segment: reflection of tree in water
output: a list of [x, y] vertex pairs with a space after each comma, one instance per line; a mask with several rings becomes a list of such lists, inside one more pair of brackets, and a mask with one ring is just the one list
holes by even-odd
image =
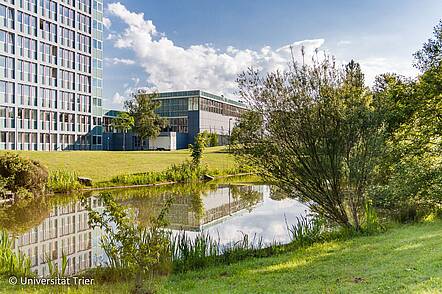
[[45, 219], [49, 217], [52, 209], [57, 206], [61, 206], [78, 201], [77, 195], [72, 194], [68, 196], [47, 196], [35, 197], [32, 199], [25, 199], [15, 202], [12, 206], [4, 207], [0, 207], [0, 229], [6, 229], [9, 233], [16, 234], [25, 233], [41, 224]]
[[[204, 194], [217, 189], [217, 185], [210, 183], [191, 183], [193, 184], [172, 185], [158, 186], [139, 189], [121, 190], [112, 192], [116, 200], [127, 206], [136, 210], [137, 220], [144, 225], [149, 225], [150, 220], [157, 215], [168, 199], [173, 198], [173, 201], [169, 211], [168, 221], [172, 224], [193, 222], [197, 223], [204, 214], [204, 207], [202, 197]], [[189, 219], [189, 212], [191, 213], [192, 219]]]
[[50, 213], [50, 207], [47, 202], [48, 202], [46, 197], [36, 197], [30, 200], [19, 201], [8, 207], [4, 207], [0, 208], [0, 229], [6, 229], [9, 233], [16, 234], [24, 233], [37, 226], [44, 221], [44, 219], [48, 217]]
[[272, 200], [276, 200], [276, 201], [285, 199], [290, 197], [289, 196], [288, 193], [287, 193], [283, 190], [276, 186], [274, 186], [272, 185], [270, 189], [270, 197]]
[[245, 206], [245, 208], [249, 209], [250, 212], [253, 206], [254, 206], [263, 200], [263, 193], [256, 190], [254, 190], [252, 186], [242, 185], [230, 185], [230, 188], [232, 196], [234, 200], [240, 200]]

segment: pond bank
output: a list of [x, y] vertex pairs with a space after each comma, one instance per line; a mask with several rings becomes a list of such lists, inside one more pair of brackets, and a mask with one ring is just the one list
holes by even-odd
[[[100, 187], [96, 187], [84, 188], [80, 189], [81, 192], [96, 191], [110, 190], [135, 188], [150, 187], [163, 186], [175, 184], [182, 184], [181, 182], [173, 181], [167, 181], [169, 182], [155, 183], [151, 184], [131, 185], [106, 186]], [[225, 179], [237, 177], [248, 176], [252, 176], [256, 174], [254, 173], [240, 173], [238, 174], [219, 176], [215, 176], [214, 175], [213, 180]]]

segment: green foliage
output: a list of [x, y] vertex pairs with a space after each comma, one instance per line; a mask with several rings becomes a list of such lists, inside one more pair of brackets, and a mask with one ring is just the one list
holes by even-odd
[[148, 94], [140, 93], [134, 95], [131, 99], [125, 102], [125, 106], [128, 111], [129, 115], [134, 119], [133, 131], [138, 134], [138, 135], [142, 141], [148, 138], [154, 138], [159, 135], [161, 130], [167, 126], [168, 120], [159, 116], [155, 111], [155, 110], [159, 108], [162, 102], [152, 100], [158, 95], [154, 94]]
[[207, 135], [204, 133], [199, 133], [195, 136], [194, 140], [194, 144], [189, 144], [189, 148], [191, 152], [192, 162], [194, 166], [200, 166], [203, 155], [204, 150], [207, 146]]
[[61, 267], [58, 267], [57, 263], [54, 262], [50, 255], [51, 254], [46, 254], [44, 258], [48, 266], [49, 276], [53, 278], [61, 277], [65, 277], [66, 275], [66, 271], [68, 263], [68, 259], [67, 255], [63, 252], [62, 253]]
[[134, 117], [132, 117], [129, 113], [125, 112], [120, 112], [117, 117], [112, 120], [111, 125], [114, 128], [119, 131], [126, 132], [130, 130], [134, 125], [135, 122]]
[[442, 57], [442, 20], [440, 20], [438, 25], [435, 26], [433, 33], [434, 38], [427, 41], [423, 46], [423, 48], [414, 54], [415, 60], [415, 66], [423, 72], [424, 72], [432, 68], [437, 67], [441, 65]]
[[207, 143], [207, 147], [214, 147], [218, 146], [219, 142], [219, 138], [218, 134], [209, 132], [208, 131], [204, 131], [203, 133], [206, 138]]
[[169, 233], [162, 229], [168, 225], [165, 218], [171, 204], [169, 200], [156, 218], [152, 217], [149, 227], [142, 226], [140, 223], [136, 223], [135, 216], [132, 212], [125, 207], [117, 203], [109, 193], [101, 194], [104, 205], [104, 210], [100, 213], [93, 210], [85, 200], [89, 213], [89, 224], [93, 227], [99, 227], [103, 232], [101, 243], [105, 252], [109, 259], [109, 266], [113, 268], [126, 270], [128, 275], [135, 275], [135, 293], [146, 293], [143, 289], [144, 280], [148, 274], [152, 273], [153, 269], [162, 262], [169, 260], [170, 253], [169, 250]]
[[183, 231], [175, 236], [171, 243], [171, 248], [174, 271], [182, 272], [195, 269], [202, 268], [212, 265], [223, 264], [229, 264], [251, 257], [260, 257], [269, 256], [279, 251], [280, 245], [275, 243], [267, 246], [263, 243], [261, 239], [255, 239], [249, 240], [249, 236], [246, 234], [243, 235], [243, 239], [227, 244], [221, 244], [220, 240], [216, 240], [207, 234], [199, 234], [192, 238]]
[[117, 117], [112, 120], [111, 126], [117, 130], [122, 132], [124, 133], [123, 137], [123, 141], [122, 145], [124, 151], [125, 147], [126, 133], [133, 128], [135, 124], [135, 120], [133, 116], [126, 112], [120, 112]]
[[297, 247], [301, 247], [308, 246], [317, 242], [324, 241], [322, 240], [325, 224], [325, 222], [319, 217], [308, 218], [304, 216], [300, 216], [302, 217], [297, 217], [297, 221], [296, 225], [291, 225], [290, 227], [287, 223], [287, 229], [289, 233], [291, 240], [292, 244]]
[[373, 103], [371, 91], [365, 87], [362, 73], [359, 65], [353, 61], [342, 68], [337, 67], [331, 58], [327, 57], [322, 61], [315, 59], [311, 66], [294, 63], [289, 71], [282, 73], [270, 73], [264, 77], [259, 72], [251, 70], [241, 75], [238, 80], [241, 95], [251, 106], [250, 111], [243, 116], [238, 126], [234, 131], [235, 152], [239, 157], [255, 166], [260, 174], [285, 191], [291, 196], [314, 202], [313, 211], [342, 226], [361, 229], [367, 188], [371, 181], [374, 167], [382, 152], [383, 139], [383, 130], [382, 117]]
[[420, 51], [415, 54], [416, 64], [424, 73], [415, 80], [405, 80], [397, 76], [387, 75], [379, 77], [375, 93], [375, 98], [380, 108], [384, 108], [385, 119], [388, 125], [388, 134], [386, 146], [387, 155], [378, 167], [377, 180], [370, 191], [375, 205], [389, 212], [394, 217], [405, 222], [418, 220], [438, 209], [442, 204], [442, 123], [440, 114], [442, 113], [442, 65], [440, 61], [442, 57], [441, 45], [442, 39], [442, 21], [435, 29], [435, 39], [429, 40]]
[[174, 164], [169, 167], [165, 170], [160, 172], [150, 172], [127, 175], [116, 176], [112, 180], [113, 184], [130, 185], [143, 185], [159, 183], [170, 182], [187, 182], [196, 181], [201, 179], [203, 175], [207, 173], [207, 167], [199, 165], [195, 166], [193, 162], [185, 161], [180, 164]]
[[0, 192], [10, 191], [21, 197], [32, 197], [32, 194], [40, 195], [44, 193], [48, 177], [48, 170], [38, 162], [22, 158], [18, 154], [6, 153], [0, 157]]
[[0, 275], [7, 276], [15, 276], [19, 277], [24, 276], [31, 276], [31, 270], [30, 272], [31, 265], [29, 257], [20, 252], [18, 254], [14, 252], [13, 248], [13, 244], [10, 238], [8, 233], [5, 231], [0, 231]]
[[66, 193], [70, 192], [75, 191], [81, 188], [81, 184], [78, 181], [78, 176], [76, 172], [68, 170], [58, 170], [50, 172], [48, 181], [47, 186], [49, 190], [55, 193]]

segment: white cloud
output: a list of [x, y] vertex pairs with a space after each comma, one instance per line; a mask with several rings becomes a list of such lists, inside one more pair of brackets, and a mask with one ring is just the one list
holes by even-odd
[[121, 106], [123, 105], [125, 100], [126, 100], [126, 98], [118, 93], [117, 91], [113, 96], [112, 99], [112, 103], [116, 104], [117, 105]]
[[103, 25], [106, 26], [104, 27], [108, 29], [110, 28], [112, 23], [110, 19], [106, 17], [103, 17]]
[[352, 42], [348, 40], [340, 40], [339, 42], [338, 40], [337, 46], [346, 46], [352, 44]]
[[135, 61], [130, 59], [112, 58], [105, 58], [105, 61], [109, 64], [117, 65], [121, 64], [126, 65], [131, 65], [135, 64]]
[[393, 59], [389, 59], [381, 57], [371, 57], [357, 61], [360, 63], [362, 71], [364, 72], [366, 83], [367, 85], [371, 86], [375, 80], [375, 76], [385, 73], [397, 73], [409, 77], [417, 76], [418, 72], [412, 65], [412, 60]]
[[305, 40], [275, 49], [269, 46], [264, 47], [260, 50], [238, 49], [230, 46], [225, 50], [218, 49], [209, 44], [193, 45], [185, 48], [177, 45], [163, 34], [158, 32], [152, 21], [146, 20], [143, 13], [130, 12], [125, 6], [118, 2], [109, 4], [107, 10], [109, 15], [123, 22], [125, 26], [124, 30], [112, 39], [114, 47], [132, 50], [135, 54], [137, 63], [142, 67], [147, 74], [147, 86], [160, 91], [190, 89], [198, 88], [220, 94], [233, 94], [236, 90], [236, 79], [237, 75], [251, 66], [266, 71], [272, 71], [285, 68], [290, 60], [292, 47], [296, 59], [301, 60], [301, 47], [305, 48], [306, 56], [311, 56], [317, 48], [321, 47], [324, 43], [324, 39]]

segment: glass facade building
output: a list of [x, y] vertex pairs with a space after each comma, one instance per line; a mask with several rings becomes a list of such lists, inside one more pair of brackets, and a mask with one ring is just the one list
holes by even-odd
[[102, 150], [102, 140], [103, 38], [103, 0], [0, 0], [0, 150]]
[[[189, 144], [193, 143], [195, 137], [198, 133], [206, 131], [210, 133], [218, 135], [218, 141], [220, 145], [228, 144], [230, 137], [230, 132], [238, 120], [242, 112], [246, 109], [246, 105], [240, 102], [199, 90], [191, 91], [161, 92], [154, 100], [160, 101], [160, 107], [156, 110], [160, 116], [167, 118], [169, 123], [160, 136], [167, 136], [172, 132], [176, 132], [176, 149], [187, 148]], [[118, 150], [122, 149], [122, 140], [116, 131], [111, 128], [111, 120], [118, 115], [118, 111], [108, 111], [104, 116], [105, 136], [104, 150]], [[124, 150], [136, 150], [141, 147], [135, 134], [129, 134], [125, 139], [126, 145]], [[148, 144], [143, 144], [143, 148], [148, 148], [149, 142], [145, 142]], [[146, 95], [141, 92], [136, 95]]]

